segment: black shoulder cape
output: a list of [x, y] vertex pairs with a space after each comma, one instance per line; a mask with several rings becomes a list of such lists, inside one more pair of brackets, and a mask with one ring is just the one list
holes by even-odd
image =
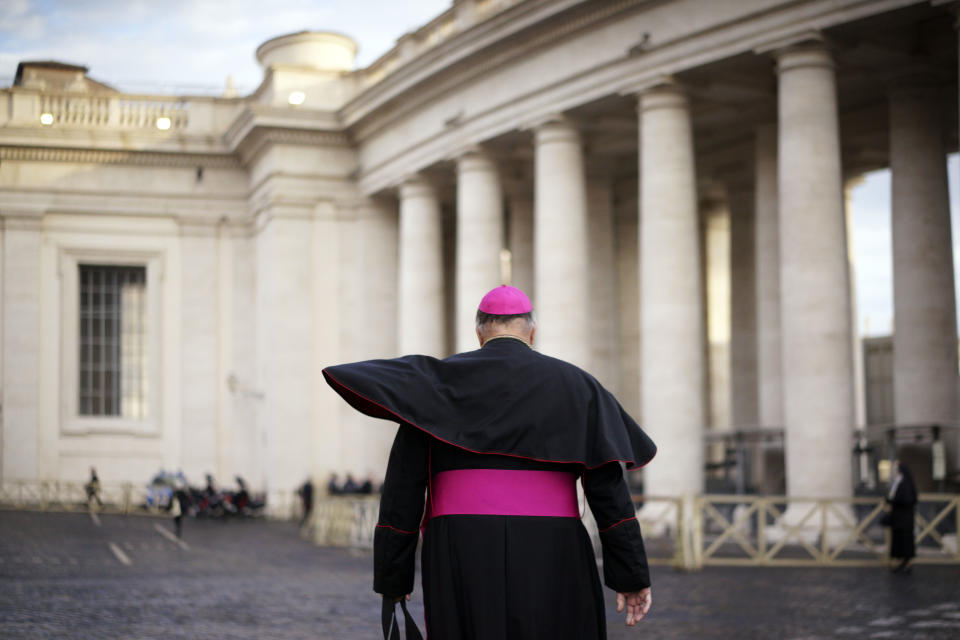
[[515, 338], [499, 338], [488, 341], [483, 348], [441, 359], [417, 355], [331, 366], [322, 370], [328, 384], [354, 408], [369, 416], [409, 424], [442, 441], [475, 453], [508, 455], [542, 461], [579, 463], [590, 469], [615, 461], [623, 462], [630, 468], [647, 464], [656, 454], [656, 446], [606, 389], [589, 374], [569, 363], [540, 354]]

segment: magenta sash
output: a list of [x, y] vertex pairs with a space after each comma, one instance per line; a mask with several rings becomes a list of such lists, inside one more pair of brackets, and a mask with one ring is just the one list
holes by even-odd
[[484, 515], [579, 517], [579, 510], [575, 486], [576, 475], [568, 472], [486, 469], [465, 469], [439, 472], [432, 479], [430, 516], [475, 514]]

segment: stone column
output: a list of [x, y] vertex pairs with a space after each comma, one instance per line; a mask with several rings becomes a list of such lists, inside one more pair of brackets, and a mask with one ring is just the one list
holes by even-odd
[[[757, 352], [757, 401], [758, 425], [762, 428], [783, 428], [781, 360], [780, 291], [780, 272], [777, 153], [777, 125], [771, 122], [759, 125], [755, 132], [754, 161], [754, 203], [756, 314]], [[772, 477], [779, 477], [783, 469], [782, 451], [779, 445], [772, 447], [761, 441], [753, 468], [754, 485], [762, 492], [778, 492], [782, 490], [772, 482]]]
[[731, 263], [730, 324], [731, 406], [732, 424], [735, 429], [754, 428], [758, 426], [757, 332], [755, 224], [753, 189], [751, 183], [733, 182], [727, 184], [728, 204], [730, 211], [730, 241]]
[[538, 318], [536, 347], [543, 352], [585, 368], [589, 365], [590, 349], [585, 301], [589, 300], [587, 209], [584, 164], [580, 133], [570, 121], [558, 117], [541, 124], [535, 131], [534, 256], [536, 298], [533, 302]]
[[440, 357], [445, 355], [444, 287], [442, 267], [442, 237], [440, 204], [435, 190], [424, 178], [415, 175], [400, 186], [398, 336], [398, 347], [401, 354], [417, 353]]
[[957, 419], [957, 377], [958, 365], [954, 278], [948, 187], [941, 92], [932, 87], [897, 87], [890, 94], [890, 152], [892, 195], [892, 230], [894, 297], [894, 407], [897, 424], [926, 424], [951, 423]]
[[[347, 340], [342, 340], [342, 348], [351, 347], [344, 359], [353, 360], [395, 357], [397, 348], [397, 294], [396, 279], [398, 260], [398, 215], [396, 202], [385, 199], [364, 199], [353, 204], [350, 210], [352, 223], [347, 231], [344, 244], [350, 256], [344, 256], [344, 261], [350, 260], [352, 266], [342, 285], [341, 301], [352, 302], [352, 307], [342, 321], [341, 337], [349, 330], [353, 338], [348, 345]], [[352, 471], [358, 479], [372, 472], [379, 478], [385, 470], [395, 432], [380, 420], [367, 417], [341, 402], [345, 411], [341, 416], [344, 461], [350, 461]]]
[[645, 492], [654, 495], [693, 495], [703, 491], [704, 374], [705, 370], [703, 316], [696, 186], [692, 131], [689, 107], [683, 91], [675, 84], [665, 84], [643, 91], [639, 100], [641, 178], [640, 201], [641, 389], [641, 423], [661, 450], [656, 462], [644, 470]]
[[619, 346], [617, 288], [618, 277], [614, 251], [614, 218], [612, 185], [608, 178], [593, 178], [588, 180], [587, 191], [589, 218], [588, 232], [589, 240], [589, 271], [590, 313], [587, 318], [592, 351], [589, 370], [606, 388], [617, 394], [619, 390]]
[[472, 149], [459, 157], [457, 164], [456, 288], [455, 327], [455, 351], [462, 352], [478, 348], [475, 326], [475, 317], [478, 305], [484, 294], [501, 283], [500, 270], [500, 253], [503, 246], [503, 197], [496, 165], [485, 152], [479, 149]]
[[620, 384], [618, 398], [625, 410], [638, 420], [640, 415], [640, 333], [638, 223], [638, 188], [633, 180], [628, 185], [618, 186], [615, 192], [615, 236], [617, 265], [620, 362], [619, 380]]
[[776, 124], [760, 124], [755, 133], [755, 186], [754, 197], [755, 217], [756, 305], [758, 400], [758, 421], [760, 426], [767, 428], [782, 427], [781, 333], [780, 318], [780, 269], [777, 167], [777, 137]]
[[514, 193], [509, 196], [509, 247], [511, 258], [511, 285], [522, 289], [532, 301], [535, 297], [535, 292], [533, 288], [534, 275], [533, 260], [533, 199], [528, 195]]
[[851, 437], [854, 418], [850, 323], [851, 319], [844, 220], [839, 128], [833, 58], [821, 42], [785, 48], [777, 52], [779, 79], [779, 186], [783, 403], [788, 494], [797, 496], [842, 497], [851, 494]]
[[4, 218], [2, 261], [4, 304], [1, 311], [3, 317], [2, 352], [4, 358], [2, 362], [4, 386], [2, 390], [3, 421], [1, 425], [3, 481], [48, 479], [42, 474], [39, 463], [41, 455], [39, 439], [41, 404], [40, 364], [41, 336], [42, 285], [40, 263], [43, 238], [38, 220]]

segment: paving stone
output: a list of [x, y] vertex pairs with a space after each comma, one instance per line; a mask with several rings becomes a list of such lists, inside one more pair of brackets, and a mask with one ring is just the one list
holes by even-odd
[[[249, 639], [379, 638], [379, 598], [371, 591], [372, 561], [370, 554], [317, 547], [301, 539], [294, 524], [257, 521], [184, 521], [185, 550], [159, 534], [156, 525], [173, 529], [167, 519], [103, 515], [99, 528], [84, 514], [0, 512], [0, 638], [13, 639]], [[654, 606], [647, 619], [631, 630], [623, 626], [623, 617], [615, 613], [615, 595], [607, 591], [609, 638], [767, 638], [804, 639], [865, 637], [956, 638], [960, 627], [957, 608], [960, 601], [960, 570], [946, 566], [917, 566], [909, 576], [891, 574], [880, 569], [709, 568], [689, 573], [653, 566]], [[133, 564], [124, 567], [109, 549], [110, 542], [125, 550]], [[422, 602], [416, 592], [410, 609], [422, 621]]]

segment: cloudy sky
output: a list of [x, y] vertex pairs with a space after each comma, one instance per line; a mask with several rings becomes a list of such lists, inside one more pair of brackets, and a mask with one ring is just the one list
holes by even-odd
[[91, 76], [126, 91], [196, 90], [214, 94], [224, 86], [227, 75], [233, 75], [240, 92], [256, 89], [262, 74], [253, 54], [262, 42], [281, 34], [305, 30], [331, 30], [351, 36], [360, 44], [357, 63], [364, 67], [391, 48], [398, 37], [429, 21], [452, 5], [449, 0], [0, 0], [0, 79], [8, 86], [19, 61], [26, 59], [54, 59], [89, 66]]
[[[92, 77], [123, 90], [134, 92], [219, 93], [231, 74], [240, 93], [253, 91], [262, 76], [253, 51], [263, 42], [280, 34], [303, 30], [330, 30], [348, 34], [360, 43], [357, 65], [364, 67], [391, 48], [398, 37], [424, 24], [450, 6], [451, 0], [163, 0], [0, 0], [0, 87], [9, 85], [20, 60], [54, 59], [88, 66]], [[890, 235], [889, 172], [871, 173], [853, 193], [854, 242], [860, 331], [865, 334], [878, 335], [889, 333], [892, 323], [892, 295]], [[960, 244], [960, 165], [955, 154], [949, 164], [955, 257]]]

